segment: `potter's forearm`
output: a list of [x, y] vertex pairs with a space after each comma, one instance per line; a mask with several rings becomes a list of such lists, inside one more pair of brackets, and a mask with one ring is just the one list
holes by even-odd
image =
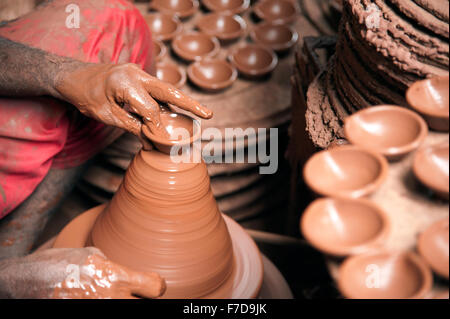
[[60, 76], [64, 73], [70, 72], [85, 64], [85, 63], [69, 58], [59, 56], [0, 37], [0, 96], [37, 96], [46, 95], [61, 98], [55, 88], [55, 84]]
[[20, 263], [20, 258], [11, 258], [11, 259], [0, 260], [0, 299], [15, 298], [21, 295], [21, 292], [17, 290], [24, 289], [24, 285], [20, 283], [19, 279], [21, 270], [19, 265]]

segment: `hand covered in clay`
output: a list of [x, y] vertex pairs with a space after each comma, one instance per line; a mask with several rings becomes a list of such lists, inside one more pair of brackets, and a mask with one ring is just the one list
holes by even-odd
[[109, 261], [100, 250], [92, 247], [87, 248], [67, 249], [51, 249], [40, 251], [25, 257], [11, 259], [0, 262], [0, 297], [17, 298], [131, 298], [141, 297], [152, 298], [161, 296], [166, 288], [164, 280], [157, 273], [149, 273], [137, 272]]
[[141, 70], [137, 65], [128, 63], [116, 65], [110, 64], [87, 64], [81, 63], [69, 71], [60, 72], [55, 84], [56, 90], [62, 99], [74, 105], [80, 112], [101, 122], [121, 128], [130, 132], [143, 140], [141, 130], [144, 121], [152, 131], [160, 129], [159, 105], [155, 100], [165, 103], [169, 103], [203, 118], [212, 118], [212, 112], [171, 85], [163, 82]]

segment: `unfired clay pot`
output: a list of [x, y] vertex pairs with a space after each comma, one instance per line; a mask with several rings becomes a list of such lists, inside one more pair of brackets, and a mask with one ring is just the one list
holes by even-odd
[[445, 76], [422, 80], [415, 83], [409, 88], [406, 94], [406, 98], [409, 105], [424, 117], [431, 129], [448, 132], [449, 130], [449, 75]]
[[388, 105], [382, 105], [368, 108], [361, 110], [346, 118], [344, 129], [346, 137], [352, 144], [371, 149], [384, 155], [390, 160], [398, 160], [416, 149], [422, 144], [428, 133], [428, 129], [424, 120], [416, 113], [403, 107]]
[[285, 0], [262, 0], [253, 6], [253, 11], [260, 19], [277, 24], [294, 23], [298, 17], [299, 11], [298, 7], [295, 1]]
[[315, 192], [320, 195], [329, 196], [349, 197], [356, 198], [366, 196], [375, 191], [387, 177], [388, 169], [388, 164], [385, 158], [379, 154], [369, 150], [360, 148], [352, 145], [345, 145], [316, 153], [308, 160], [304, 167], [303, 172], [304, 179], [307, 185]]
[[306, 239], [316, 248], [326, 253], [337, 256], [343, 256], [363, 253], [372, 250], [381, 248], [385, 241], [390, 229], [390, 224], [389, 219], [382, 209], [372, 202], [366, 199], [326, 198], [320, 198], [311, 203], [303, 213], [300, 224], [302, 233]]
[[189, 79], [196, 85], [206, 91], [219, 91], [229, 87], [233, 84], [237, 77], [237, 70], [229, 63], [220, 59], [208, 59], [204, 60], [198, 61], [189, 66], [187, 71]]
[[161, 42], [159, 41], [153, 41], [154, 47], [154, 55], [155, 61], [159, 62], [160, 61], [165, 57], [167, 53], [167, 49], [165, 45]]
[[156, 77], [163, 81], [171, 84], [177, 88], [181, 88], [185, 84], [186, 80], [186, 73], [184, 69], [180, 66], [170, 63], [158, 63], [156, 66]]
[[201, 32], [188, 32], [180, 35], [175, 38], [172, 43], [172, 47], [175, 53], [181, 58], [186, 61], [197, 61], [203, 58], [208, 58], [215, 57], [218, 53], [220, 49], [220, 45], [218, 39]]
[[420, 182], [435, 192], [437, 196], [447, 200], [449, 199], [449, 144], [447, 141], [446, 143], [423, 147], [422, 149], [418, 150], [414, 157], [413, 166], [413, 172]]
[[421, 234], [419, 238], [417, 247], [419, 252], [434, 271], [439, 275], [448, 279], [449, 277], [449, 218], [445, 218], [434, 223]]
[[211, 36], [216, 36], [219, 40], [227, 42], [238, 39], [244, 35], [247, 27], [246, 23], [244, 19], [238, 15], [226, 15], [218, 13], [211, 13], [200, 18], [197, 22], [197, 26], [199, 30]]
[[[202, 160], [198, 161], [179, 162], [172, 157], [156, 150], [139, 152], [130, 165], [119, 189], [109, 203], [92, 209], [78, 217], [66, 226], [56, 239], [54, 247], [74, 247], [95, 246], [102, 250], [108, 258], [113, 261], [139, 271], [150, 271], [159, 273], [166, 280], [167, 288], [163, 298], [253, 298], [257, 296], [262, 283], [263, 273], [261, 256], [254, 242], [238, 224], [220, 213], [210, 187], [210, 181], [205, 164]], [[189, 127], [185, 117], [180, 115], [168, 116], [171, 120], [164, 119], [167, 112], [162, 112], [162, 123], [169, 123], [175, 127]], [[194, 120], [190, 119], [190, 126]]]
[[208, 10], [215, 12], [220, 12], [224, 14], [238, 14], [243, 12], [249, 8], [251, 0], [203, 0], [202, 3]]
[[177, 17], [173, 15], [164, 14], [158, 13], [152, 13], [154, 14], [149, 14], [145, 16], [146, 21], [149, 27], [152, 32], [152, 36], [157, 40], [162, 41], [167, 41], [172, 39], [182, 31], [182, 27], [181, 23]]
[[181, 18], [187, 18], [191, 16], [196, 13], [199, 7], [199, 3], [198, 0], [151, 0], [150, 6], [152, 9], [166, 14], [175, 15]]
[[229, 59], [232, 64], [237, 68], [241, 75], [251, 78], [255, 78], [260, 77], [266, 75], [274, 70], [278, 63], [278, 59], [276, 55], [273, 51], [268, 48], [258, 45], [251, 44], [247, 44], [246, 46], [240, 47], [235, 48], [230, 54]]
[[288, 50], [293, 47], [298, 40], [298, 34], [296, 30], [292, 27], [287, 25], [278, 25], [270, 23], [260, 23], [253, 27], [253, 30], [249, 33], [254, 42], [269, 47], [277, 52], [284, 52]]
[[414, 299], [423, 298], [431, 289], [433, 280], [431, 271], [427, 264], [417, 255], [411, 252], [376, 252], [349, 257], [344, 261], [339, 270], [338, 287], [341, 293], [347, 298], [360, 299], [405, 299], [409, 298]]

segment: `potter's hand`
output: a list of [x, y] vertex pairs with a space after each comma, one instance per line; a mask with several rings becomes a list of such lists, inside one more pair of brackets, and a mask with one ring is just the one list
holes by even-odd
[[81, 113], [105, 123], [119, 127], [141, 137], [142, 118], [156, 128], [160, 127], [159, 106], [155, 99], [161, 102], [169, 103], [191, 112], [203, 118], [212, 118], [212, 112], [169, 84], [163, 82], [143, 71], [136, 64], [122, 64], [118, 65], [108, 64], [81, 64], [73, 70], [60, 72], [55, 85], [60, 97], [77, 107]]
[[50, 249], [38, 252], [25, 257], [5, 260], [0, 262], [0, 297], [19, 298], [132, 298], [136, 296], [154, 298], [162, 295], [165, 290], [165, 281], [157, 274], [136, 272], [107, 260], [105, 256], [96, 248], [65, 249]]

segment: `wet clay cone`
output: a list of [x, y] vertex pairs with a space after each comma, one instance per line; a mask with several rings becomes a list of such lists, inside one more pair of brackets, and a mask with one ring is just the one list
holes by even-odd
[[123, 182], [111, 201], [96, 221], [87, 243], [100, 248], [110, 260], [140, 271], [151, 271], [159, 273], [167, 282], [167, 291], [162, 298], [200, 298], [218, 289], [231, 275], [234, 263], [232, 243], [226, 226], [210, 188], [210, 182], [205, 163], [174, 163], [169, 155], [154, 150], [149, 152], [143, 151], [137, 154], [127, 171]]

